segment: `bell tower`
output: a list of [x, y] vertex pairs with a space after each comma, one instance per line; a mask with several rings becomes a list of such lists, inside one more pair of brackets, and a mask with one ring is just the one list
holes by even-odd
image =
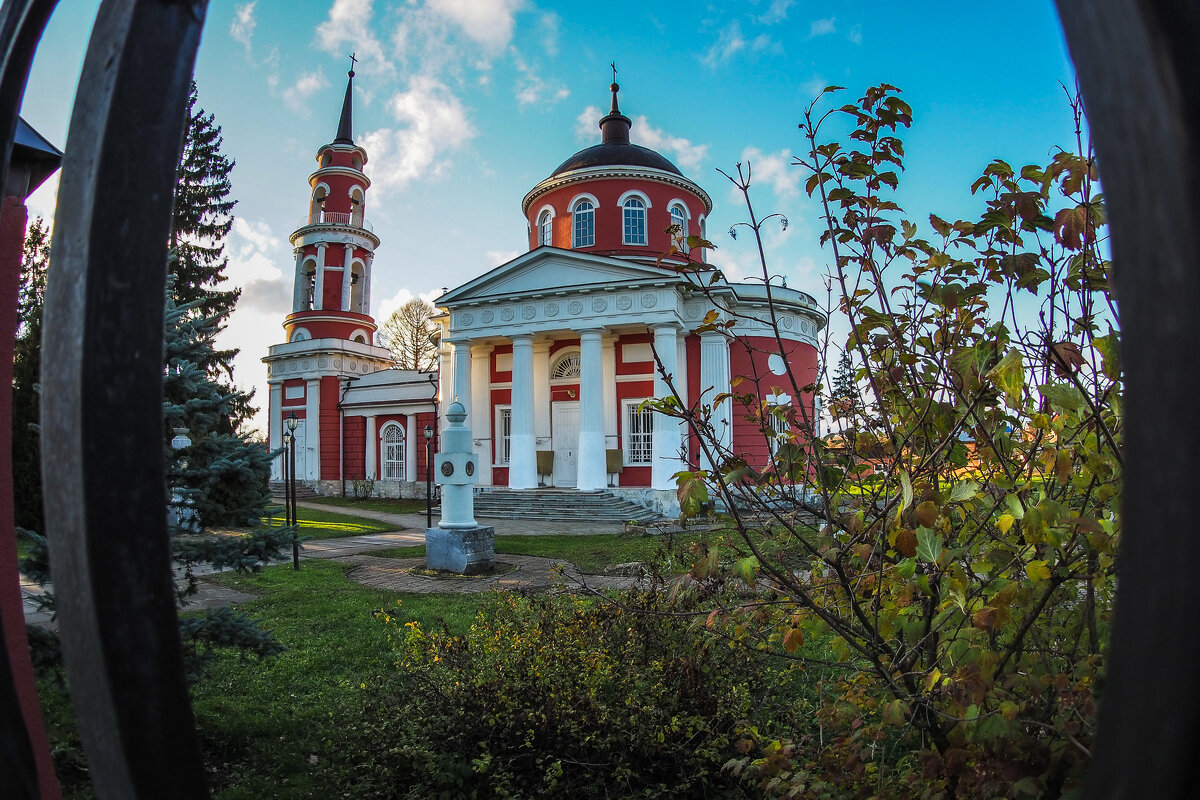
[[[269, 443], [276, 450], [283, 442], [284, 421], [293, 415], [298, 419], [295, 438], [297, 478], [311, 485], [319, 481], [335, 481], [339, 476], [343, 432], [339, 424], [339, 405], [351, 382], [392, 365], [390, 352], [373, 344], [376, 325], [370, 313], [370, 291], [374, 253], [380, 242], [366, 218], [366, 195], [371, 182], [364, 172], [368, 153], [353, 141], [353, 56], [335, 139], [316, 150], [317, 169], [309, 176], [307, 211], [290, 237], [295, 256], [294, 288], [290, 312], [283, 321], [286, 343], [272, 346], [263, 361], [267, 364], [270, 389]], [[272, 478], [282, 479], [282, 462], [276, 458]]]

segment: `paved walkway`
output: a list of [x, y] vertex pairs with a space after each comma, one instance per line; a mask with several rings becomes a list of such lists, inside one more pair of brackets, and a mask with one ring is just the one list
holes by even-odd
[[[424, 544], [424, 515], [389, 513], [300, 501], [299, 506], [370, 518], [396, 526], [397, 531], [359, 536], [306, 541], [300, 551], [302, 559], [329, 559], [352, 565], [346, 577], [366, 586], [398, 593], [471, 593], [502, 589], [546, 589], [557, 584], [605, 589], [629, 586], [636, 578], [625, 576], [583, 576], [573, 565], [558, 559], [519, 555], [497, 554], [502, 570], [493, 575], [466, 577], [460, 576], [442, 577], [422, 573], [424, 558], [387, 558], [371, 555], [375, 551]], [[495, 526], [497, 538], [520, 534], [546, 535], [553, 534], [591, 535], [622, 532], [622, 523], [594, 522], [560, 522], [479, 518], [480, 524]], [[198, 593], [189, 599], [187, 610], [215, 608], [251, 600], [256, 596], [201, 580]], [[37, 599], [43, 588], [22, 579], [21, 585], [26, 621], [33, 624], [53, 624], [48, 613], [38, 610]], [[213, 571], [201, 566], [195, 571], [202, 576]]]

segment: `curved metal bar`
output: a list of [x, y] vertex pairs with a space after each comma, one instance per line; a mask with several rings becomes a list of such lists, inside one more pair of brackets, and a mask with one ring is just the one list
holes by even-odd
[[183, 670], [165, 516], [166, 495], [162, 416], [164, 283], [173, 189], [184, 128], [186, 98], [203, 21], [204, 4], [158, 0], [105, 0], [98, 14], [77, 91], [62, 170], [44, 316], [42, 419], [43, 472], [46, 476], [46, 519], [65, 660], [81, 735], [96, 793], [100, 797], [189, 799], [208, 797]]
[[[0, 785], [16, 799], [61, 797], [42, 723], [27, 640], [16, 563], [12, 493], [11, 428], [11, 380], [19, 278], [15, 266], [19, 253], [5, 253], [4, 273], [0, 277], [0, 386], [6, 390], [0, 400], [0, 538], [0, 568], [0, 756]], [[57, 0], [12, 0], [0, 8], [0, 189], [6, 187], [16, 123], [34, 53]], [[21, 230], [25, 221], [23, 212], [20, 219], [9, 219], [7, 213], [0, 231]], [[3, 202], [12, 215], [20, 206]]]
[[1195, 458], [1200, 442], [1200, 422], [1194, 410], [1200, 391], [1200, 374], [1189, 357], [1200, 334], [1200, 271], [1197, 267], [1196, 238], [1200, 209], [1200, 53], [1194, 44], [1200, 32], [1200, 3], [1175, 0], [1057, 0], [1093, 129], [1112, 228], [1112, 253], [1117, 272], [1127, 384], [1125, 411], [1125, 478], [1119, 590], [1113, 624], [1109, 668], [1086, 790], [1088, 798], [1185, 798], [1195, 792], [1195, 754], [1200, 733], [1200, 684], [1196, 680], [1200, 641], [1193, 631], [1200, 607], [1194, 571], [1200, 559], [1200, 537], [1195, 536]]

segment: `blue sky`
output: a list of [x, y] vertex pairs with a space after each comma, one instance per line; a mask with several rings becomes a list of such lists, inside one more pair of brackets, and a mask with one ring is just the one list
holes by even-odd
[[[817, 208], [803, 196], [804, 171], [788, 164], [803, 145], [796, 125], [813, 96], [828, 83], [847, 86], [837, 102], [850, 102], [874, 82], [894, 83], [914, 109], [915, 125], [904, 136], [908, 160], [897, 200], [915, 221], [932, 212], [949, 219], [977, 214], [968, 186], [992, 157], [1018, 164], [1045, 162], [1056, 145], [1071, 146], [1074, 134], [1063, 87], [1074, 81], [1052, 0], [1015, 0], [1005, 3], [760, 0], [735, 2], [539, 3], [532, 0], [237, 0], [211, 3], [196, 70], [201, 104], [224, 128], [226, 153], [238, 162], [232, 177], [238, 220], [228, 243], [230, 279], [244, 291], [223, 343], [242, 348], [234, 378], [266, 404], [265, 348], [282, 339], [281, 321], [290, 309], [292, 254], [287, 238], [305, 212], [315, 150], [334, 137], [351, 52], [357, 52], [355, 140], [369, 151], [367, 216], [382, 240], [374, 266], [373, 312], [379, 321], [411, 296], [433, 297], [524, 251], [528, 245], [520, 198], [570, 154], [599, 140], [596, 122], [609, 103], [610, 61], [618, 64], [622, 111], [635, 120], [631, 140], [659, 150], [708, 191], [716, 205], [707, 229], [718, 248], [710, 259], [733, 277], [754, 273], [756, 257], [752, 242], [726, 234], [744, 213], [717, 169], [753, 164], [755, 211], [785, 213], [792, 225], [766, 238], [771, 271], [820, 298], [828, 258], [817, 245]], [[38, 54], [22, 111], [26, 120], [61, 148], [65, 143], [73, 93], [98, 1], [61, 0]], [[56, 179], [30, 199], [31, 213], [53, 216]]]

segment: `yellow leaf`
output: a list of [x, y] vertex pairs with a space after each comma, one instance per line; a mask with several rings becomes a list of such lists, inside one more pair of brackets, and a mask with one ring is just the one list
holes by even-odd
[[797, 628], [791, 628], [785, 635], [783, 641], [784, 649], [790, 653], [795, 652], [804, 642], [804, 637], [802, 631]]
[[1014, 522], [1014, 518], [1011, 514], [1005, 513], [1000, 516], [997, 521], [997, 526], [1003, 534], [1007, 534]]
[[1045, 560], [1035, 560], [1026, 565], [1025, 569], [1026, 573], [1030, 580], [1036, 583], [1049, 579], [1050, 575], [1050, 571]]

